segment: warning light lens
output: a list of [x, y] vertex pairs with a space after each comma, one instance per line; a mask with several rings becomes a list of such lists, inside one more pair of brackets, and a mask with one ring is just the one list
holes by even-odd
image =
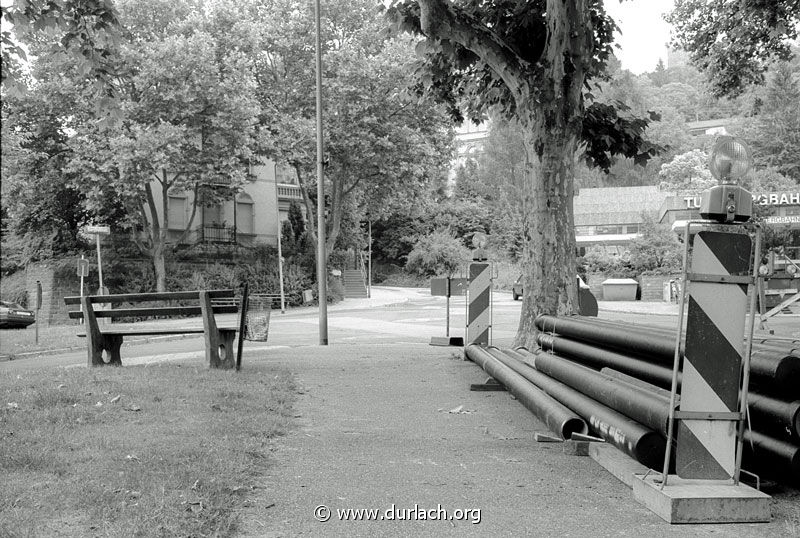
[[716, 141], [711, 155], [709, 168], [713, 176], [717, 179], [723, 182], [734, 182], [745, 176], [750, 169], [753, 161], [751, 152], [748, 146], [740, 139], [730, 136], [720, 136]]

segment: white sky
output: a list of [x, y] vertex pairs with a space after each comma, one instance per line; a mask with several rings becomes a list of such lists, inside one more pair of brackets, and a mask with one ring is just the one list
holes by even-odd
[[620, 3], [619, 0], [606, 0], [605, 5], [607, 12], [616, 22], [623, 34], [616, 36], [615, 43], [620, 45], [621, 49], [615, 49], [615, 55], [620, 59], [623, 68], [638, 74], [654, 70], [660, 57], [667, 64], [667, 45], [670, 35], [670, 26], [662, 19], [662, 14], [672, 10], [673, 0], [626, 0]]

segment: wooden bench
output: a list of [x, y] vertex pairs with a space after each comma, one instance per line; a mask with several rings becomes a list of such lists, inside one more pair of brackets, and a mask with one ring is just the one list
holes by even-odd
[[[80, 305], [81, 309], [69, 312], [70, 319], [84, 319], [86, 333], [77, 335], [87, 337], [88, 366], [121, 365], [120, 349], [125, 336], [135, 336], [189, 334], [205, 334], [206, 360], [211, 368], [238, 368], [241, 360], [241, 345], [235, 355], [233, 344], [237, 330], [241, 332], [245, 323], [243, 311], [247, 303], [247, 287], [245, 286], [242, 300], [236, 302], [233, 289], [200, 291], [192, 291], [64, 297], [65, 305]], [[202, 316], [202, 327], [186, 324], [179, 326], [130, 326], [99, 325], [97, 318], [196, 316]], [[198, 301], [197, 305], [129, 307], [95, 310], [93, 305], [151, 302], [164, 302], [168, 301]], [[238, 327], [218, 327], [214, 314], [239, 313]], [[234, 355], [239, 356], [235, 362]]]

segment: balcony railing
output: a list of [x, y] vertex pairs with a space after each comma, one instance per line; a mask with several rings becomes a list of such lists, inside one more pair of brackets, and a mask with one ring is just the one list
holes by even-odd
[[278, 196], [279, 198], [288, 199], [294, 199], [301, 200], [302, 196], [301, 191], [299, 186], [292, 185], [278, 184], [277, 186]]
[[223, 225], [211, 224], [206, 224], [202, 226], [201, 231], [200, 242], [209, 243], [236, 243], [236, 228]]

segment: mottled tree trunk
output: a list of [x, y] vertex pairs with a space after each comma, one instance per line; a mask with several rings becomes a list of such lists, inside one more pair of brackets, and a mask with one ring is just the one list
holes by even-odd
[[591, 58], [592, 30], [587, 4], [584, 0], [547, 0], [548, 38], [542, 72], [536, 94], [517, 100], [519, 115], [527, 111], [526, 164], [526, 183], [524, 201], [524, 300], [515, 345], [533, 346], [535, 342], [535, 318], [541, 314], [569, 314], [577, 309], [576, 256], [573, 208], [575, 152], [582, 127], [583, 107], [583, 90], [587, 58]]
[[166, 291], [166, 268], [164, 248], [164, 243], [159, 242], [152, 248], [152, 256], [154, 271], [156, 282], [156, 292], [162, 292]]
[[577, 136], [549, 131], [546, 135], [541, 131], [545, 128], [540, 124], [533, 127], [526, 144], [528, 157], [526, 164], [526, 182], [523, 201], [523, 227], [524, 237], [522, 261], [524, 270], [523, 276], [524, 298], [515, 345], [531, 346], [535, 344], [535, 317], [541, 314], [570, 313], [577, 302], [575, 247], [573, 210], [573, 158]]

